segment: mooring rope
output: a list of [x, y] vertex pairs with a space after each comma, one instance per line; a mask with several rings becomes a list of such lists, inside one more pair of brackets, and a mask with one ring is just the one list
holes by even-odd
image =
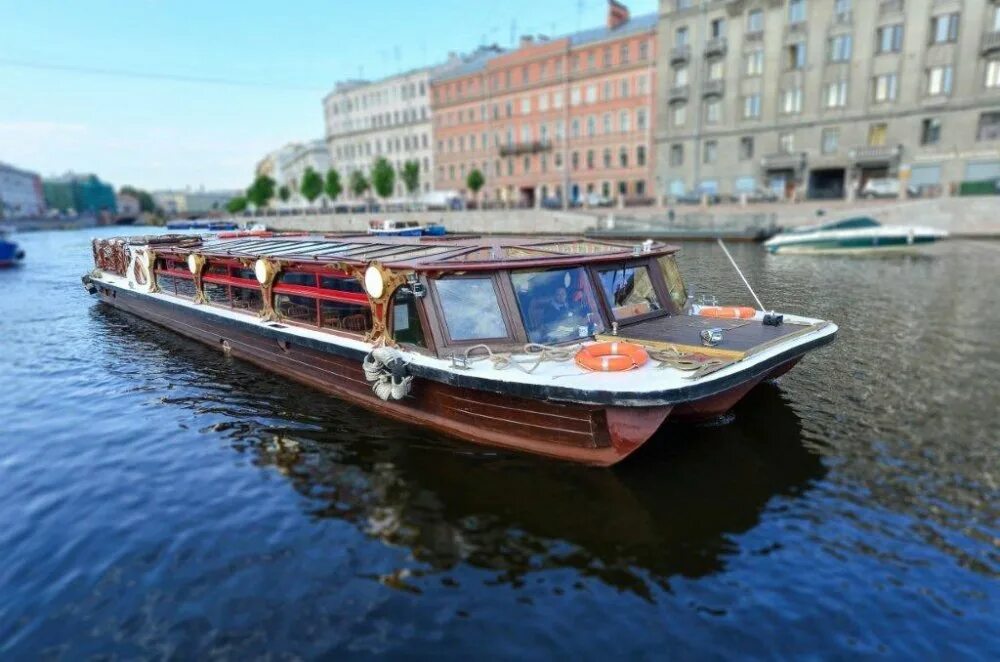
[[[545, 361], [565, 362], [573, 359], [582, 346], [581, 344], [564, 347], [554, 347], [536, 343], [527, 343], [523, 348], [522, 354], [535, 357], [520, 361], [513, 352], [496, 352], [486, 344], [479, 344], [466, 348], [463, 357], [468, 364], [489, 359], [493, 364], [494, 369], [503, 370], [512, 366], [528, 374], [532, 373]], [[474, 356], [477, 350], [485, 351], [485, 355]]]
[[684, 353], [672, 346], [662, 349], [647, 349], [650, 358], [658, 363], [657, 369], [672, 368], [691, 374], [683, 375], [687, 379], [696, 379], [724, 368], [735, 361], [712, 358], [702, 361], [691, 358], [689, 353]]

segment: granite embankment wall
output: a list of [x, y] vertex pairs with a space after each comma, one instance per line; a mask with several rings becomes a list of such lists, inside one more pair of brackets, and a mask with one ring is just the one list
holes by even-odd
[[[687, 206], [673, 206], [675, 218], [671, 225], [676, 227], [714, 225], [738, 226], [759, 223], [762, 218], [772, 218], [780, 226], [790, 227], [855, 215], [870, 215], [883, 223], [892, 225], [913, 224], [944, 229], [958, 237], [983, 237], [1000, 238], [1000, 196], [984, 197], [954, 197], [901, 201], [889, 200], [848, 202], [844, 201], [816, 201], [797, 203], [758, 204], [745, 207], [737, 205], [718, 205], [706, 208]], [[244, 220], [263, 223], [274, 229], [325, 232], [365, 232], [369, 219], [389, 217], [400, 220], [414, 220], [422, 223], [441, 222], [453, 233], [514, 234], [581, 234], [593, 228], [611, 213], [618, 218], [666, 219], [669, 208], [643, 208], [561, 211], [525, 209], [475, 211], [401, 212], [374, 214], [323, 214], [268, 216]]]

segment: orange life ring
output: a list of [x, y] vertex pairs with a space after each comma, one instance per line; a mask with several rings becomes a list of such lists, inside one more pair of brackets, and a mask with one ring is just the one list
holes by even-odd
[[649, 357], [645, 349], [640, 345], [624, 342], [600, 342], [583, 347], [575, 356], [576, 363], [586, 370], [604, 372], [626, 371], [640, 367], [648, 361]]
[[731, 319], [751, 319], [755, 316], [757, 311], [750, 307], [724, 306], [703, 306], [698, 309], [698, 315], [707, 317]]

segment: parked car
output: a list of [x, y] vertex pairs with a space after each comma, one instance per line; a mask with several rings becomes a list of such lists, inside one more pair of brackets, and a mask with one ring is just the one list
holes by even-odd
[[762, 187], [758, 187], [752, 191], [747, 192], [747, 201], [751, 203], [766, 202], [775, 202], [779, 201], [779, 196], [774, 190]]
[[542, 199], [541, 203], [541, 207], [547, 209], [562, 209], [562, 201], [560, 197], [554, 196], [550, 196]]
[[586, 195], [584, 199], [585, 204], [590, 207], [608, 207], [612, 206], [613, 202], [611, 199], [595, 192], [593, 192]]
[[676, 197], [676, 202], [679, 204], [702, 204], [703, 197], [707, 200], [708, 204], [718, 204], [721, 202], [721, 198], [718, 193], [713, 193], [694, 190], [680, 195]]
[[[899, 180], [895, 178], [874, 178], [867, 181], [860, 192], [860, 196], [864, 198], [898, 198], [900, 194], [901, 184]], [[908, 186], [907, 191], [909, 195], [915, 196], [919, 195], [919, 189], [912, 186]]]

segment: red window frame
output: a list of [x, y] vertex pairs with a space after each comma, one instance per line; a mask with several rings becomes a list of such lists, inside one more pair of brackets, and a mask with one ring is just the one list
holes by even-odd
[[[360, 292], [351, 292], [321, 287], [321, 277], [334, 277], [348, 279], [354, 279], [353, 275], [344, 271], [323, 268], [319, 269], [301, 266], [284, 269], [282, 273], [299, 273], [308, 274], [313, 277], [313, 285], [284, 284], [280, 282], [280, 274], [272, 288], [273, 296], [282, 295], [306, 297], [315, 300], [315, 315], [313, 323], [309, 326], [323, 331], [332, 332], [322, 325], [322, 301], [351, 304], [362, 306], [370, 311], [370, 302], [367, 294]], [[357, 332], [341, 331], [340, 332], [358, 336]], [[292, 320], [287, 320], [293, 323], [305, 324]]]

